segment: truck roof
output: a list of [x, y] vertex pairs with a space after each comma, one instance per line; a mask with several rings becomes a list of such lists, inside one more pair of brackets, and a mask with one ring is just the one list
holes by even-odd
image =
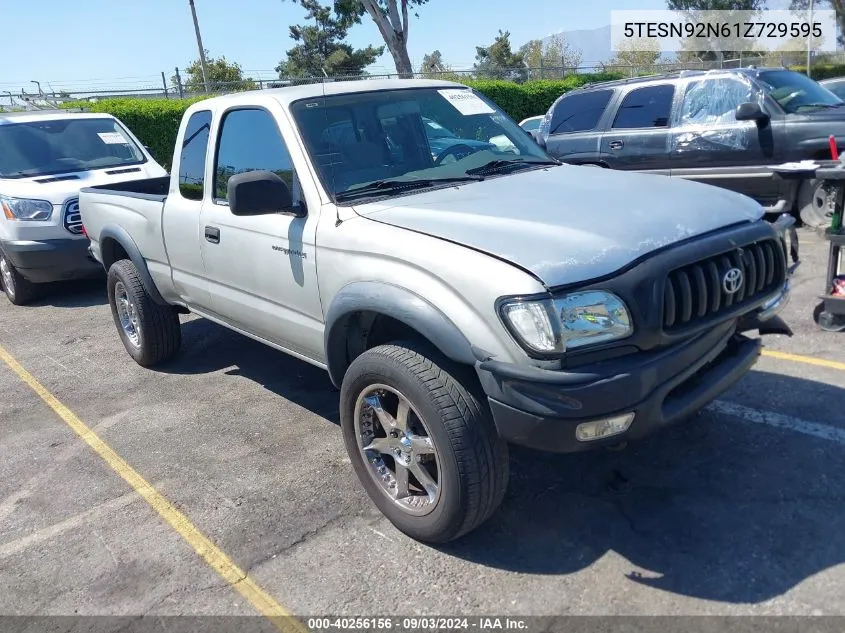
[[358, 79], [360, 80], [325, 82], [319, 82], [294, 86], [238, 92], [208, 98], [192, 105], [191, 109], [212, 107], [218, 103], [229, 105], [254, 103], [257, 97], [267, 97], [274, 98], [285, 106], [297, 100], [332, 95], [414, 88], [469, 88], [464, 84], [442, 80], [412, 79]]
[[97, 113], [83, 112], [68, 110], [52, 109], [54, 110], [36, 110], [13, 112], [0, 112], [0, 125], [9, 124], [34, 122], [35, 121], [88, 118], [112, 118], [112, 115], [104, 113]]

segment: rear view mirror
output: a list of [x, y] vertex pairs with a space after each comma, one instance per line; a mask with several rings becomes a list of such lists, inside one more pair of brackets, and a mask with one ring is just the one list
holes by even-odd
[[230, 210], [233, 215], [242, 216], [260, 215], [284, 212], [291, 212], [293, 205], [291, 192], [284, 180], [274, 173], [262, 170], [253, 170], [230, 177], [227, 184], [227, 194]]
[[735, 118], [738, 121], [747, 121], [751, 120], [756, 121], [760, 125], [767, 123], [769, 119], [769, 117], [762, 109], [759, 103], [753, 102], [745, 102], [736, 107]]

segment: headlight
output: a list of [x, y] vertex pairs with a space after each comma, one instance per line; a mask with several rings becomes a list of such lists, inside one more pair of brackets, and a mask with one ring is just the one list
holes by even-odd
[[509, 328], [523, 345], [531, 351], [542, 354], [553, 354], [588, 345], [626, 338], [633, 333], [630, 315], [625, 304], [618, 296], [606, 291], [592, 290], [566, 294], [552, 299], [529, 301], [519, 300], [503, 303], [502, 314]]
[[2, 196], [0, 200], [5, 217], [10, 220], [23, 220], [40, 221], [47, 220], [52, 216], [53, 206], [50, 202], [40, 200], [11, 198]]

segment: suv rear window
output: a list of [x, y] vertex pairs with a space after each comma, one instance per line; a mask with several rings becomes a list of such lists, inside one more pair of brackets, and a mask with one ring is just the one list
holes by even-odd
[[613, 93], [612, 90], [598, 90], [584, 93], [568, 95], [560, 99], [554, 107], [547, 134], [557, 134], [587, 131], [595, 129]]
[[634, 89], [626, 95], [620, 106], [612, 127], [616, 129], [623, 128], [641, 128], [664, 127], [668, 126], [674, 92], [674, 86], [669, 84], [650, 86]]

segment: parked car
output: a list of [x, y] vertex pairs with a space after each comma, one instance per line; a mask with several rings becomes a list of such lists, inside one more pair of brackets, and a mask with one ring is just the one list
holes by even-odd
[[532, 132], [539, 130], [541, 124], [544, 118], [543, 114], [542, 115], [534, 116], [523, 119], [519, 124], [523, 129], [527, 131]]
[[[170, 176], [82, 189], [79, 201], [93, 256], [108, 270], [107, 290], [115, 327], [128, 354], [143, 367], [167, 362], [181, 348], [180, 313], [192, 312], [326, 370], [339, 392], [342, 435], [354, 470], [373, 502], [400, 530], [421, 541], [444, 542], [468, 532], [492, 516], [508, 486], [508, 443], [561, 452], [580, 451], [646, 435], [687, 418], [742, 378], [760, 356], [761, 338], [742, 333], [790, 333], [778, 314], [787, 300], [798, 249], [791, 216], [769, 224], [757, 202], [726, 190], [678, 180], [565, 165], [551, 158], [492, 102], [464, 85], [442, 81], [396, 79], [340, 82], [216, 96], [189, 106], [180, 124]], [[487, 146], [449, 163], [433, 158], [425, 130], [425, 118], [481, 141], [503, 135], [519, 150], [507, 158]], [[326, 130], [347, 119], [359, 133], [337, 144]], [[386, 137], [402, 152], [388, 152]]]
[[845, 77], [839, 77], [835, 78], [832, 78], [819, 81], [818, 83], [835, 94], [839, 99], [845, 100]]
[[709, 71], [689, 71], [593, 84], [567, 93], [558, 98], [545, 115], [538, 139], [550, 154], [567, 162], [658, 174], [700, 181], [748, 195], [765, 207], [768, 213], [793, 212], [809, 226], [818, 227], [830, 223], [831, 211], [826, 194], [817, 180], [800, 185], [773, 177], [770, 167], [782, 162], [830, 158], [828, 137], [832, 134], [845, 150], [845, 102], [804, 74], [781, 68], [741, 69]]
[[79, 213], [78, 192], [81, 186], [159, 177], [167, 173], [123, 124], [111, 115], [64, 111], [31, 111], [0, 114], [0, 229], [0, 285], [8, 299], [15, 305], [25, 305], [38, 294], [44, 283], [101, 276], [103, 267], [90, 257]]

